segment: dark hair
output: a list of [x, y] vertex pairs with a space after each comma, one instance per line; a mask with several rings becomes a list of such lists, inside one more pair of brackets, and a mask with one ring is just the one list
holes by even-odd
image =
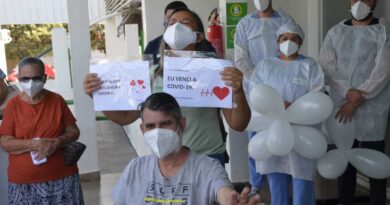
[[179, 123], [179, 121], [182, 117], [182, 115], [180, 107], [178, 103], [174, 97], [169, 94], [161, 92], [157, 93], [155, 93], [149, 96], [144, 102], [139, 105], [141, 118], [143, 121], [143, 112], [145, 108], [147, 108], [153, 111], [160, 111], [165, 113], [174, 117], [177, 123]]
[[[196, 32], [203, 33], [201, 34], [206, 35], [204, 31], [204, 27], [202, 21], [199, 16], [199, 15], [192, 11], [187, 8], [179, 8], [172, 12], [172, 14], [170, 18], [176, 13], [181, 11], [188, 12], [194, 18], [197, 25]], [[162, 67], [163, 67], [164, 56], [164, 52], [168, 45], [166, 43], [164, 39], [165, 38], [162, 38], [160, 44], [159, 52], [160, 54], [160, 60], [158, 69], [156, 69], [154, 74], [155, 78], [158, 75], [162, 75], [163, 71]], [[206, 38], [196, 44], [196, 51], [213, 52], [215, 52], [215, 50], [208, 40], [207, 42]]]
[[23, 67], [27, 65], [38, 65], [38, 66], [40, 70], [42, 75], [46, 74], [45, 73], [45, 66], [43, 62], [43, 61], [38, 58], [32, 57], [27, 57], [23, 59], [18, 63], [19, 74], [22, 67]]
[[202, 33], [206, 32], [204, 31], [204, 27], [201, 19], [198, 14], [191, 10], [185, 7], [181, 7], [176, 9], [172, 12], [171, 17], [176, 13], [183, 11], [190, 13], [195, 20], [198, 27], [197, 27], [196, 31]]
[[186, 4], [184, 2], [180, 1], [174, 1], [170, 3], [165, 7], [164, 14], [166, 14], [168, 10], [175, 10], [179, 8], [188, 8]]
[[[204, 26], [201, 19], [198, 14], [197, 14], [193, 11], [192, 11], [187, 8], [183, 8], [183, 7], [175, 10], [171, 15], [171, 17], [176, 13], [183, 11], [186, 12], [190, 13], [191, 15], [194, 19], [197, 25], [196, 32], [203, 33], [201, 34], [206, 35], [205, 33]], [[215, 51], [212, 46], [211, 47], [205, 37], [202, 41], [197, 43], [197, 46], [196, 51], [215, 52]], [[163, 53], [166, 47], [166, 44], [164, 40], [162, 38], [160, 49], [160, 54]]]

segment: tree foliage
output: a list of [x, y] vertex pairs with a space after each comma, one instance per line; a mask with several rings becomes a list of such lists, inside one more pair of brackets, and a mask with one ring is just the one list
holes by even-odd
[[[18, 61], [27, 56], [36, 56], [40, 54], [47, 49], [51, 48], [51, 30], [56, 27], [61, 27], [67, 29], [67, 24], [37, 24], [33, 25], [12, 25], [2, 26], [3, 29], [9, 29], [11, 33], [12, 41], [6, 45], [7, 68], [14, 68]], [[104, 29], [104, 25], [97, 24], [91, 28], [91, 48], [96, 49], [101, 51], [105, 51]], [[51, 55], [51, 52], [48, 54]]]

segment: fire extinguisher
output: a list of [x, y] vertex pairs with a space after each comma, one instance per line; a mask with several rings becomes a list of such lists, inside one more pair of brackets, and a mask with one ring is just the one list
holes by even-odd
[[214, 48], [215, 48], [217, 57], [220, 58], [224, 58], [224, 48], [223, 33], [222, 26], [220, 25], [218, 9], [216, 8], [210, 13], [209, 18], [209, 25], [207, 30], [208, 38], [208, 39]]

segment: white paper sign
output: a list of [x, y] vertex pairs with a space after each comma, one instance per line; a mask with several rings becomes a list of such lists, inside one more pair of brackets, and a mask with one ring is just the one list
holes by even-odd
[[93, 65], [89, 68], [91, 73], [97, 73], [102, 82], [101, 89], [93, 93], [94, 107], [95, 111], [124, 110], [137, 110], [139, 104], [145, 100], [151, 93], [149, 71], [149, 63], [146, 61], [131, 61], [133, 62], [119, 63], [111, 63], [99, 65]]
[[163, 88], [164, 92], [168, 93], [175, 97], [181, 107], [207, 107], [230, 108], [232, 107], [232, 90], [231, 86], [226, 86], [224, 81], [222, 81], [220, 73], [224, 67], [232, 67], [232, 63], [230, 61], [211, 58], [193, 58], [171, 57], [166, 56], [164, 59], [164, 77]]

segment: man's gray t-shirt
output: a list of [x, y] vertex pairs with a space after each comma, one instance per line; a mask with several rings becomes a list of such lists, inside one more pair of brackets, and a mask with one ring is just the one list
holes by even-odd
[[190, 204], [203, 205], [216, 204], [218, 190], [226, 186], [231, 186], [227, 175], [223, 167], [217, 160], [191, 152], [183, 167], [178, 172], [175, 176], [169, 178], [162, 175], [158, 167], [157, 159], [156, 155], [152, 155], [136, 158], [129, 162], [114, 188], [113, 193], [113, 197], [116, 205], [140, 205], [144, 204], [153, 205], [161, 204], [180, 205], [192, 205]]

